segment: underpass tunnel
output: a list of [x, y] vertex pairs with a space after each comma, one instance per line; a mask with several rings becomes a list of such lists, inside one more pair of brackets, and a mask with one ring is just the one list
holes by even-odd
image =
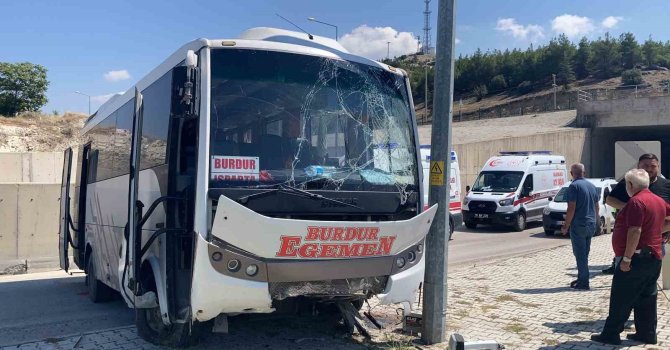
[[[623, 164], [630, 164], [632, 159], [637, 159], [642, 153], [655, 153], [661, 161], [661, 173], [670, 178], [670, 126], [638, 127], [625, 127], [601, 128], [592, 128], [590, 134], [590, 164], [586, 164], [589, 177], [615, 177], [618, 181], [625, 172]], [[631, 167], [636, 163], [632, 160], [633, 164], [625, 167]]]

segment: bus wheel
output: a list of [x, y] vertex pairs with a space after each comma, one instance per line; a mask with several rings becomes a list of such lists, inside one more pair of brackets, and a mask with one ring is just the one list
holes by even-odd
[[86, 271], [86, 283], [90, 300], [95, 303], [98, 303], [108, 301], [112, 299], [114, 295], [114, 290], [109, 287], [99, 280], [97, 276], [95, 265], [95, 255], [91, 254], [87, 262]]
[[[136, 326], [139, 336], [143, 339], [153, 344], [163, 346], [178, 348], [191, 346], [197, 344], [197, 339], [194, 327], [188, 322], [182, 323], [173, 323], [169, 326], [165, 325], [162, 320], [160, 306], [152, 308], [135, 308], [136, 318]], [[157, 292], [152, 278], [144, 281], [142, 285], [144, 290]]]

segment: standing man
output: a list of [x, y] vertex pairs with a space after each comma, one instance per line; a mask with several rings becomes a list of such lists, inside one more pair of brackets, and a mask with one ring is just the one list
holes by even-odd
[[[668, 203], [670, 203], [670, 181], [660, 176], [660, 163], [658, 157], [654, 154], [649, 153], [641, 155], [639, 158], [637, 169], [641, 169], [646, 171], [649, 177], [649, 191], [650, 191], [663, 199]], [[618, 210], [622, 210], [630, 198], [626, 190], [626, 182], [623, 178], [615, 187], [608, 197], [606, 199], [606, 203], [610, 206]], [[609, 268], [602, 271], [605, 274], [614, 274], [615, 270], [614, 260], [612, 264]]]
[[618, 266], [613, 278], [610, 297], [609, 313], [601, 334], [592, 335], [591, 339], [602, 343], [620, 345], [620, 335], [633, 309], [635, 313], [635, 333], [626, 335], [628, 339], [656, 345], [657, 339], [656, 331], [657, 323], [657, 293], [656, 282], [660, 275], [662, 256], [661, 248], [663, 232], [670, 230], [666, 220], [670, 213], [670, 205], [649, 190], [649, 174], [640, 168], [627, 172], [625, 177], [627, 193], [631, 198], [618, 215], [612, 239], [612, 244], [618, 262]]
[[584, 165], [580, 163], [576, 163], [571, 166], [570, 172], [573, 180], [568, 189], [566, 195], [568, 206], [565, 223], [561, 230], [562, 234], [566, 235], [569, 231], [572, 244], [573, 252], [576, 259], [578, 274], [577, 280], [571, 282], [570, 287], [581, 290], [589, 290], [589, 276], [588, 259], [592, 237], [596, 234], [597, 220], [599, 216], [599, 204], [600, 196], [599, 192], [592, 183], [584, 179], [585, 173]]

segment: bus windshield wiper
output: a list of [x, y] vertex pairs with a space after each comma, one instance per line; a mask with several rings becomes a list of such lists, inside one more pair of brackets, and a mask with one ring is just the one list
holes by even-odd
[[364, 209], [359, 206], [323, 196], [319, 194], [314, 193], [283, 184], [279, 184], [278, 187], [267, 190], [268, 191], [259, 192], [238, 198], [237, 201], [243, 204], [247, 203], [249, 199], [257, 198], [274, 193], [280, 192], [301, 197], [306, 198], [317, 200], [322, 200], [342, 205], [359, 209]]

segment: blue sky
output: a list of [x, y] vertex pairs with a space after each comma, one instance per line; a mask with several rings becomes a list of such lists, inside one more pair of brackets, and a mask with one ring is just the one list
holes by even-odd
[[[341, 41], [350, 51], [378, 59], [386, 57], [386, 41], [391, 41], [391, 57], [415, 50], [416, 42], [413, 36], [422, 35], [424, 2], [420, 0], [349, 0], [327, 1], [286, 0], [190, 1], [154, 0], [117, 1], [43, 0], [0, 0], [0, 61], [11, 62], [28, 61], [46, 66], [51, 84], [48, 93], [49, 102], [43, 109], [46, 113], [54, 110], [87, 112], [87, 97], [73, 93], [78, 90], [93, 96], [92, 111], [96, 110], [108, 94], [126, 90], [181, 45], [195, 38], [233, 38], [249, 27], [268, 26], [292, 29], [290, 25], [277, 17], [275, 13], [283, 15], [314, 34], [334, 37], [334, 28], [307, 21], [309, 16], [338, 25]], [[561, 0], [462, 0], [457, 3], [457, 53], [471, 53], [478, 47], [485, 49], [525, 48], [531, 43], [542, 44], [563, 31], [577, 41], [582, 35], [595, 39], [608, 31], [616, 36], [625, 31], [633, 32], [640, 41], [651, 35], [658, 40], [670, 40], [670, 27], [667, 23], [670, 0]], [[437, 0], [431, 1], [433, 37], [436, 29]]]

